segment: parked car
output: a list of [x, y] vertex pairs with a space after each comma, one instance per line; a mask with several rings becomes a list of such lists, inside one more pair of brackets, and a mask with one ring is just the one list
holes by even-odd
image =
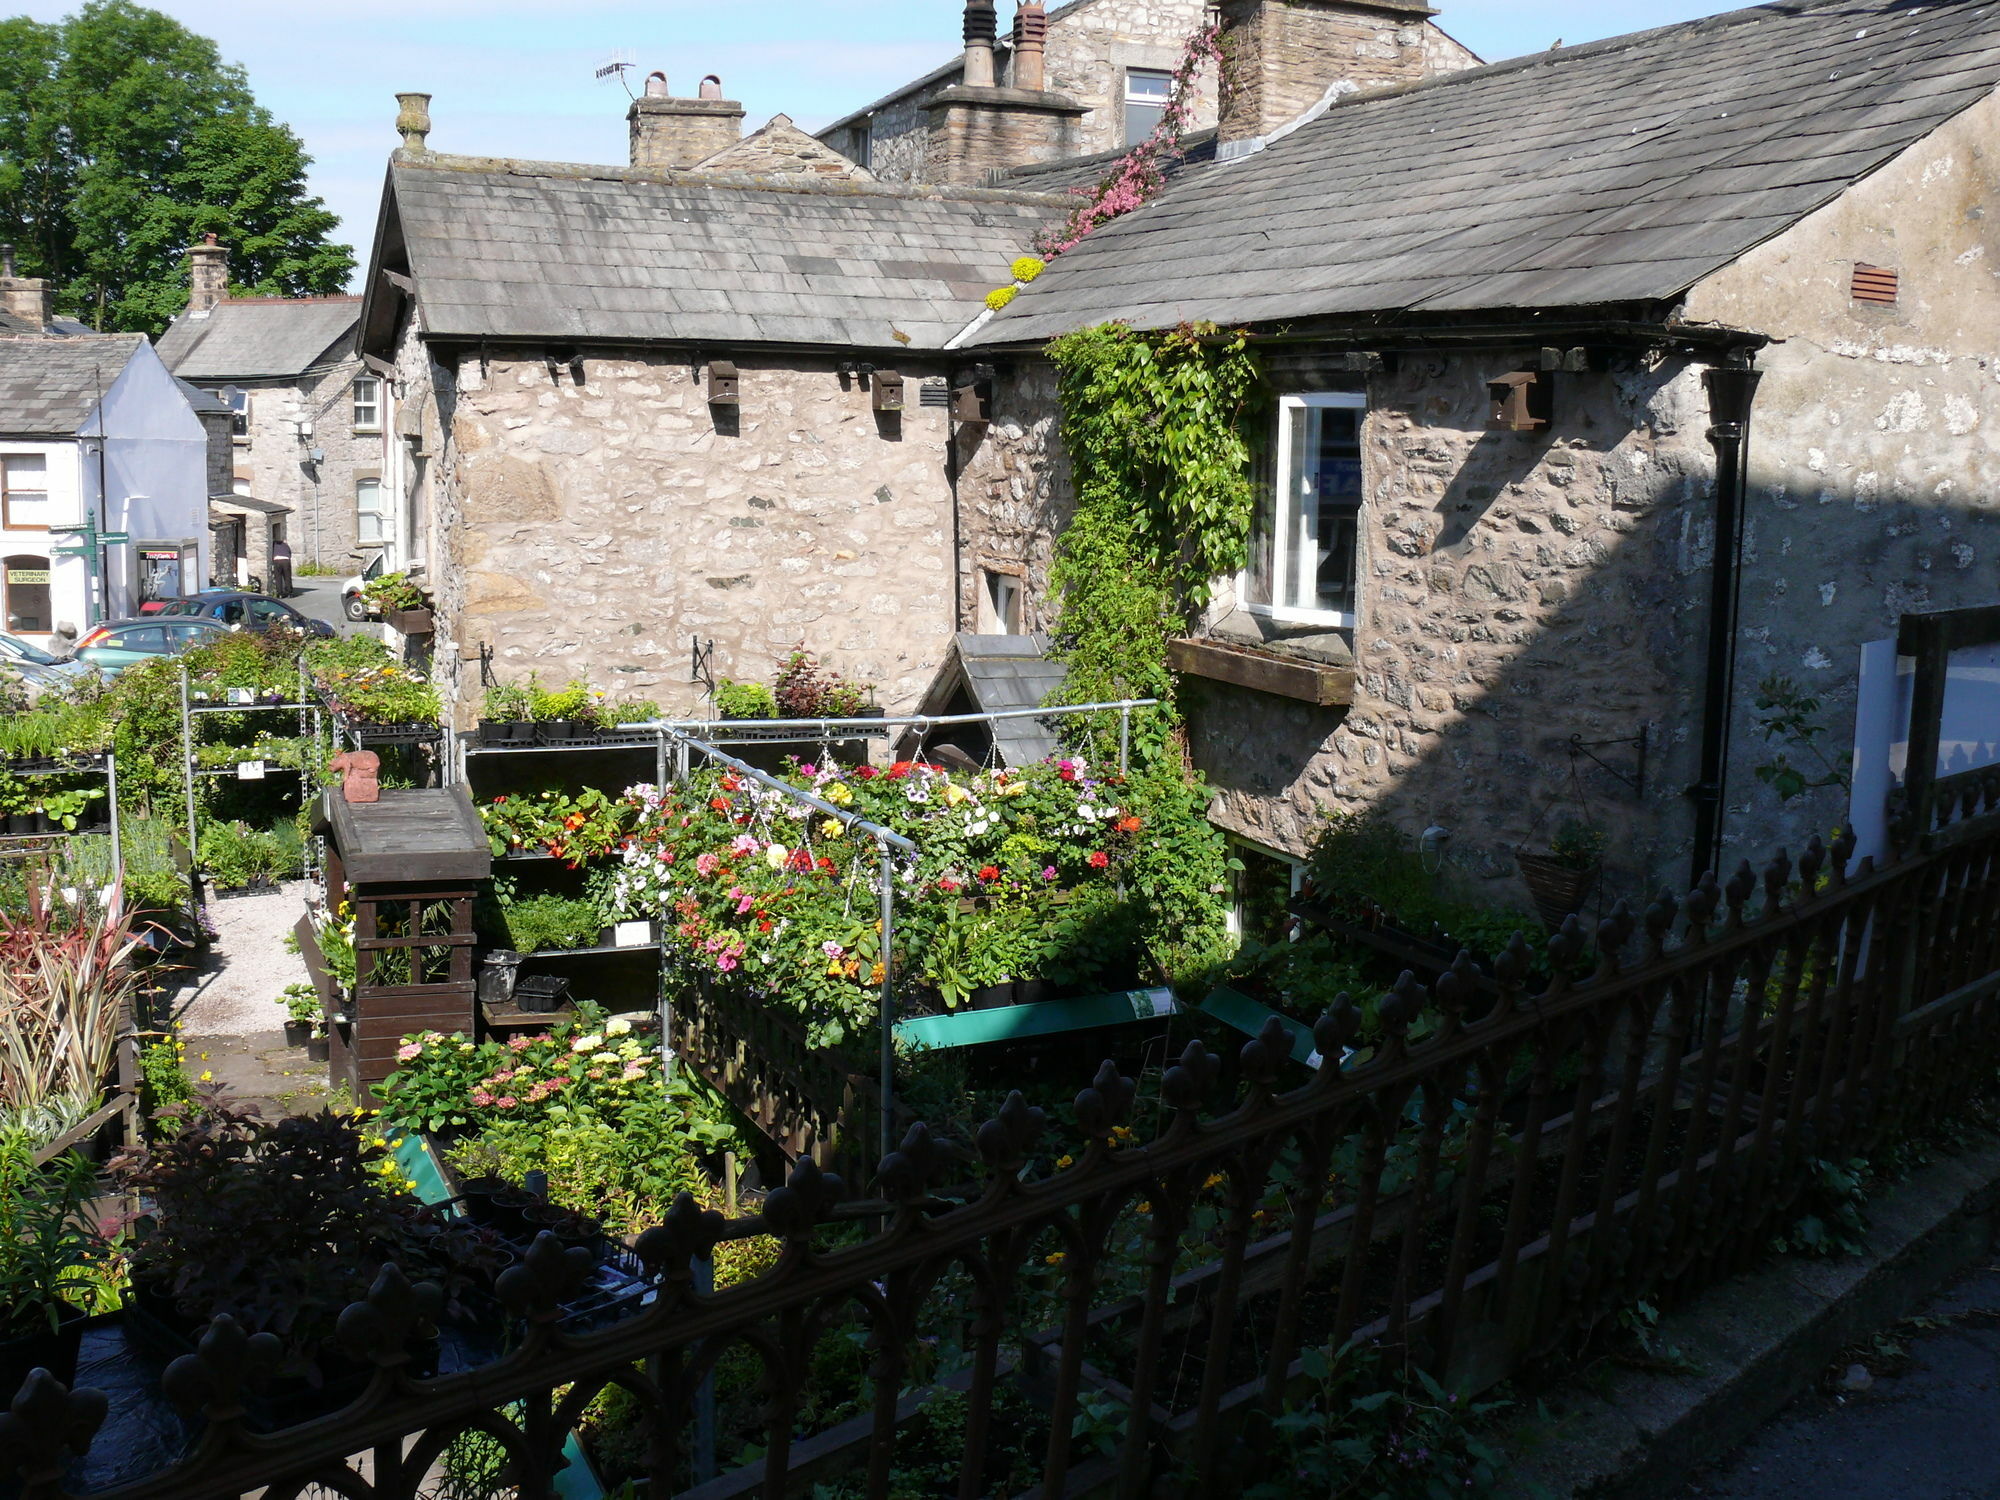
[[168, 619], [157, 616], [107, 622], [92, 629], [78, 643], [74, 658], [113, 676], [132, 665], [160, 656], [171, 656], [187, 648], [229, 633], [230, 627], [217, 621], [203, 618]]
[[376, 617], [376, 611], [362, 593], [365, 585], [385, 572], [386, 554], [378, 551], [361, 573], [347, 578], [342, 585], [343, 612], [349, 621], [363, 622]]
[[200, 593], [173, 600], [147, 618], [155, 620], [167, 620], [192, 618], [212, 620], [228, 628], [260, 633], [278, 629], [288, 629], [315, 636], [328, 637], [334, 634], [333, 627], [326, 622], [309, 618], [290, 605], [270, 596], [235, 590], [205, 590]]
[[0, 633], [0, 665], [11, 670], [23, 680], [32, 696], [38, 696], [42, 690], [69, 685], [80, 678], [90, 676], [95, 669], [88, 663], [72, 659], [62, 660], [43, 649], [12, 635]]

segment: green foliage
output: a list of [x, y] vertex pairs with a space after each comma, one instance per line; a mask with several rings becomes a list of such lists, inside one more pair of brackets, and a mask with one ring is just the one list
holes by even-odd
[[285, 1008], [288, 1020], [296, 1023], [321, 1021], [323, 1010], [316, 990], [308, 983], [295, 983], [285, 987], [279, 997], [279, 1003]]
[[199, 861], [217, 889], [236, 889], [258, 882], [273, 882], [297, 877], [303, 869], [303, 844], [294, 822], [288, 820], [261, 831], [241, 821], [207, 822], [202, 825], [199, 843]]
[[[1753, 768], [1758, 779], [1773, 788], [1784, 803], [1813, 790], [1832, 787], [1848, 788], [1849, 773], [1823, 750], [1821, 742], [1829, 727], [1820, 721], [1821, 701], [1787, 676], [1775, 673], [1759, 683], [1754, 703], [1754, 718], [1767, 744], [1774, 743], [1784, 746], [1770, 761]], [[1794, 766], [1791, 757], [1794, 753], [1810, 757], [1817, 767]]]
[[362, 586], [362, 596], [379, 610], [414, 610], [428, 607], [430, 602], [423, 588], [406, 573], [398, 571], [379, 575]]
[[350, 247], [327, 242], [338, 219], [304, 188], [308, 159], [295, 135], [256, 103], [241, 67], [224, 63], [214, 43], [159, 12], [122, 0], [91, 0], [71, 17], [43, 24], [23, 16], [0, 22], [0, 238], [16, 243], [21, 274], [55, 280], [60, 309], [106, 330], [158, 332], [187, 303], [186, 247], [212, 232], [230, 249], [232, 287], [240, 294], [295, 296], [340, 292], [354, 263]]
[[1244, 335], [1199, 323], [1152, 335], [1113, 322], [1066, 335], [1047, 346], [1058, 373], [1064, 442], [1072, 467], [1077, 509], [1057, 543], [1050, 574], [1057, 652], [1069, 671], [1063, 691], [1069, 702], [1171, 696], [1164, 648], [1208, 598], [1213, 580], [1238, 570], [1245, 560], [1255, 504], [1246, 427], [1259, 395], [1259, 372]]
[[530, 696], [527, 688], [519, 684], [495, 683], [486, 689], [482, 700], [481, 717], [488, 720], [503, 722], [523, 722], [530, 719]]
[[67, 1308], [91, 1309], [89, 1266], [107, 1254], [106, 1242], [90, 1219], [88, 1209], [97, 1191], [95, 1170], [79, 1152], [66, 1152], [42, 1167], [32, 1161], [39, 1141], [27, 1132], [0, 1131], [0, 1222], [7, 1226], [0, 1238], [0, 1338], [17, 1338], [57, 1326]]
[[778, 718], [778, 705], [770, 687], [760, 683], [745, 683], [723, 678], [717, 683], [714, 695], [714, 706], [717, 717], [726, 720]]
[[1272, 1445], [1265, 1459], [1280, 1476], [1247, 1490], [1250, 1500], [1279, 1500], [1308, 1495], [1365, 1497], [1369, 1500], [1438, 1500], [1447, 1496], [1477, 1500], [1506, 1492], [1507, 1460], [1482, 1434], [1482, 1427], [1509, 1404], [1503, 1401], [1472, 1402], [1448, 1391], [1423, 1369], [1398, 1364], [1391, 1356], [1371, 1347], [1351, 1344], [1336, 1351], [1309, 1349], [1300, 1356], [1304, 1374], [1317, 1389], [1304, 1405], [1289, 1405], [1272, 1422]]
[[528, 690], [530, 718], [538, 722], [595, 720], [597, 702], [602, 695], [593, 693], [588, 684], [574, 679], [557, 688], [544, 688], [532, 673]]
[[1809, 1166], [1806, 1189], [1795, 1206], [1802, 1212], [1773, 1238], [1772, 1251], [1818, 1257], [1859, 1254], [1866, 1248], [1868, 1222], [1865, 1211], [1873, 1171], [1867, 1158], [1855, 1157], [1841, 1163], [1817, 1158]]
[[185, 1045], [176, 1038], [169, 1036], [149, 1043], [140, 1050], [139, 1059], [142, 1107], [149, 1117], [156, 1117], [164, 1110], [187, 1103], [194, 1098], [195, 1087], [185, 1068]]
[[543, 894], [500, 905], [507, 947], [519, 953], [567, 950], [595, 946], [604, 921], [598, 907], [590, 901]]
[[1594, 869], [1600, 864], [1608, 842], [1608, 836], [1598, 828], [1573, 820], [1564, 820], [1550, 840], [1548, 854], [1550, 858], [1571, 869], [1582, 871]]
[[781, 661], [771, 691], [779, 715], [789, 718], [838, 718], [854, 716], [872, 701], [872, 690], [824, 666], [816, 655], [800, 644]]

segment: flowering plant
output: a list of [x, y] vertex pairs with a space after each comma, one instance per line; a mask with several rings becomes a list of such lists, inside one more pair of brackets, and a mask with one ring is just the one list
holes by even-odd
[[535, 796], [499, 796], [479, 809], [494, 855], [546, 853], [577, 869], [590, 860], [602, 858], [617, 850], [630, 831], [638, 809], [630, 799], [613, 798], [598, 789], [588, 788], [573, 796], [547, 791]]
[[394, 662], [373, 666], [326, 665], [314, 673], [321, 695], [337, 713], [357, 722], [380, 724], [438, 724], [443, 716], [438, 694], [422, 673]]
[[[703, 772], [672, 789], [638, 788], [639, 820], [621, 855], [620, 900], [661, 915], [663, 944], [698, 974], [748, 988], [802, 1016], [814, 1045], [836, 1045], [872, 1025], [883, 970], [878, 905], [879, 857], [876, 843], [846, 826], [852, 818], [866, 819], [912, 839], [920, 853], [896, 862], [897, 965], [950, 1007], [981, 985], [1087, 966], [1077, 955], [1092, 948], [1067, 910], [1080, 899], [1101, 919], [1117, 906], [1116, 886], [1148, 818], [1123, 802], [1123, 783], [1100, 777], [1078, 757], [1023, 768], [958, 776], [930, 764], [904, 761], [885, 769], [797, 764], [788, 779], [843, 812], [835, 818], [779, 791], [727, 772]], [[1130, 950], [1120, 957], [1089, 951], [1087, 967], [1136, 963]]]

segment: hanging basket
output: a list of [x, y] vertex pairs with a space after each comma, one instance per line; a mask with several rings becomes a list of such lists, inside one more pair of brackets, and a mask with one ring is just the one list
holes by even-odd
[[1538, 914], [1545, 926], [1552, 932], [1560, 928], [1564, 920], [1580, 911], [1600, 876], [1601, 865], [1578, 869], [1549, 857], [1516, 851], [1516, 859]]

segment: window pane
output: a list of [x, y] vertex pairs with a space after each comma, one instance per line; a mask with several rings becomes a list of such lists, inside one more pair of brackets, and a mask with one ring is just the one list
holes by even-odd
[[1160, 105], [1127, 102], [1125, 106], [1125, 144], [1129, 146], [1138, 144], [1147, 140], [1152, 136], [1164, 112]]
[[1126, 96], [1128, 101], [1142, 99], [1164, 101], [1170, 97], [1171, 87], [1171, 74], [1161, 71], [1131, 69], [1126, 72]]
[[1331, 612], [1352, 612], [1355, 607], [1355, 578], [1358, 510], [1361, 500], [1359, 412], [1352, 408], [1312, 407], [1304, 498], [1313, 546], [1301, 559], [1309, 562], [1310, 574], [1301, 581], [1310, 594], [1302, 601], [1306, 607]]
[[381, 487], [379, 479], [365, 478], [356, 481], [357, 540], [361, 545], [380, 544], [386, 539], [383, 515], [381, 511]]
[[0, 460], [0, 493], [5, 499], [5, 524], [16, 527], [41, 527], [51, 523], [47, 490], [47, 461], [44, 455], [12, 455]]
[[360, 377], [355, 380], [353, 387], [353, 424], [358, 428], [373, 428], [379, 425], [379, 384], [373, 377]]

